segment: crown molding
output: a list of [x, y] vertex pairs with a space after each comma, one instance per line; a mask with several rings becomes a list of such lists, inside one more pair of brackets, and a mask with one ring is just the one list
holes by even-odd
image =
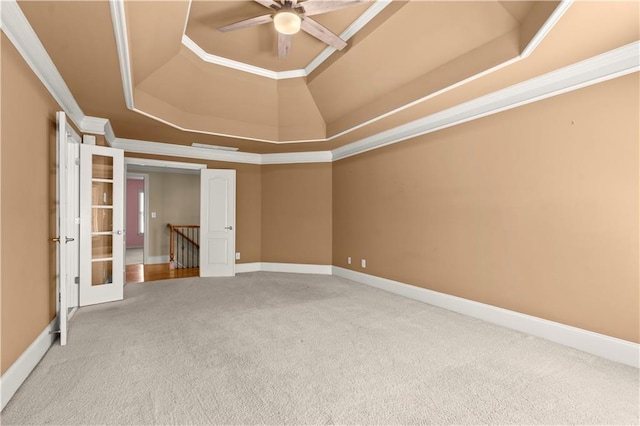
[[147, 154], [172, 156], [175, 157], [192, 158], [208, 160], [252, 164], [261, 164], [261, 155], [253, 153], [234, 152], [228, 151], [219, 151], [201, 148], [164, 143], [121, 138], [116, 138], [112, 145], [115, 148], [123, 149], [125, 152]]
[[125, 165], [149, 167], [178, 169], [196, 171], [207, 168], [206, 164], [202, 164], [183, 162], [168, 161], [164, 160], [147, 159], [127, 157], [124, 159]]
[[109, 120], [107, 120], [105, 124], [104, 131], [105, 138], [107, 143], [109, 146], [113, 146], [114, 141], [115, 142], [116, 138], [115, 134]]
[[[374, 18], [385, 8], [390, 5], [392, 0], [376, 0], [374, 4], [370, 7], [348, 27], [345, 30], [340, 36], [343, 40], [347, 41], [352, 37]], [[309, 75], [334, 53], [337, 50], [331, 46], [328, 46], [303, 69], [307, 76]]]
[[474, 120], [565, 93], [626, 75], [640, 70], [640, 40], [594, 57], [545, 74], [439, 112], [329, 151], [271, 154], [253, 154], [238, 152], [216, 152], [211, 150], [177, 145], [118, 139], [114, 146], [133, 152], [170, 155], [183, 157], [265, 165], [270, 164], [312, 163], [336, 161]]
[[81, 126], [84, 132], [103, 135], [105, 134], [105, 126], [108, 122], [108, 120], [103, 118], [93, 117], [89, 116], [85, 116], [81, 121]]
[[333, 156], [331, 151], [314, 151], [310, 152], [279, 153], [273, 154], [261, 154], [261, 164], [263, 165], [286, 164], [315, 163], [324, 163], [333, 161]]
[[214, 55], [207, 52], [185, 34], [182, 37], [182, 44], [190, 50], [203, 61], [209, 63], [264, 77], [276, 80], [307, 77], [304, 69], [277, 72], [238, 61]]
[[[225, 152], [179, 145], [117, 138], [108, 119], [85, 116], [15, 0], [2, 0], [0, 25], [2, 29], [43, 84], [82, 133], [103, 134], [110, 145], [130, 152], [163, 155], [252, 164], [278, 164], [328, 162], [338, 160], [480, 118], [629, 74], [640, 70], [640, 40], [594, 57], [512, 86], [349, 144], [330, 151], [320, 151], [300, 153], [262, 154], [238, 152]], [[111, 0], [113, 16], [123, 16], [113, 12], [113, 7], [122, 6], [121, 0]], [[564, 11], [560, 11], [549, 19], [556, 22]], [[570, 6], [571, 1], [564, 0], [561, 5], [563, 10]]]
[[106, 141], [109, 146], [112, 146], [112, 144], [115, 139], [115, 135], [109, 120], [104, 118], [85, 116], [81, 122], [81, 128], [83, 132], [93, 134], [104, 135]]
[[[256, 66], [211, 54], [202, 49], [198, 44], [186, 35], [186, 31], [188, 19], [187, 15], [182, 39], [182, 43], [202, 60], [206, 62], [249, 73], [263, 77], [279, 80], [306, 77], [331, 56], [337, 50], [329, 45], [304, 68], [285, 71], [274, 71]], [[359, 31], [384, 9], [390, 4], [392, 0], [373, 0], [372, 5], [340, 34], [340, 38], [347, 41]], [[189, 11], [191, 6], [191, 0], [189, 3]]]
[[119, 61], [120, 70], [126, 106], [129, 110], [134, 108], [133, 91], [133, 85], [131, 73], [131, 64], [129, 52], [125, 9], [123, 0], [109, 0], [111, 14]]
[[176, 157], [228, 162], [260, 165], [281, 164], [316, 163], [331, 162], [333, 158], [330, 151], [321, 151], [268, 154], [261, 154], [232, 151], [214, 150], [189, 146], [139, 140], [120, 138], [116, 138], [112, 144], [112, 147], [122, 149], [126, 152], [144, 154], [163, 155]]
[[413, 138], [504, 111], [629, 74], [640, 70], [640, 42], [635, 42], [622, 47], [509, 87], [475, 99], [453, 107], [338, 148], [332, 151], [334, 161], [338, 160]]
[[[279, 144], [317, 142], [327, 142], [369, 125], [419, 104], [498, 70], [525, 58], [534, 50], [569, 8], [574, 0], [562, 0], [551, 15], [525, 48], [521, 55], [437, 91], [429, 94], [325, 138], [310, 140], [292, 140], [286, 141], [272, 140], [185, 128], [172, 122], [136, 108], [134, 102], [132, 81], [130, 75], [130, 60], [128, 47], [126, 17], [124, 11], [123, 0], [110, 0], [114, 29], [120, 62], [124, 93], [128, 109], [183, 131], [261, 142]], [[284, 71], [280, 73], [209, 54], [202, 49], [184, 33], [182, 42], [203, 60], [270, 78], [296, 78], [308, 75], [333, 53], [335, 49], [328, 47], [303, 70]], [[391, 0], [376, 0], [355, 22], [340, 35], [346, 40], [351, 37], [386, 7], [390, 4]], [[185, 19], [184, 31], [186, 32], [188, 15]], [[189, 10], [192, 5], [189, 1]]]
[[530, 41], [522, 52], [519, 58], [523, 59], [529, 56], [542, 41], [569, 8], [572, 4], [574, 0], [562, 0], [547, 20]]

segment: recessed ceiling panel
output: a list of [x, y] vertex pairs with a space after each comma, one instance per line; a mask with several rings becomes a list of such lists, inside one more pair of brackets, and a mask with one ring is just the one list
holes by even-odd
[[[284, 59], [278, 59], [277, 34], [272, 22], [228, 32], [217, 31], [219, 27], [253, 17], [274, 13], [252, 0], [242, 1], [196, 1], [192, 2], [186, 31], [186, 35], [208, 53], [214, 55], [274, 71], [284, 71], [304, 68], [328, 46], [324, 43], [302, 31], [294, 35], [288, 57]], [[314, 15], [313, 19], [339, 35], [369, 7], [372, 3], [364, 3], [324, 14]]]
[[240, 72], [216, 65], [203, 62], [184, 47], [181, 52], [156, 71], [135, 88], [164, 101], [185, 112], [193, 114], [230, 119], [263, 125], [277, 125], [277, 81]]
[[325, 70], [309, 84], [313, 94], [326, 122], [330, 123], [363, 106], [453, 60], [517, 28], [519, 22], [497, 2], [409, 2], [409, 3], [390, 18], [383, 25]]

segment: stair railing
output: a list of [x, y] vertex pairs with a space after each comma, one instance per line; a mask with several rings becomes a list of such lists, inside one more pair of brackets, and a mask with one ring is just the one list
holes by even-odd
[[199, 253], [200, 225], [178, 225], [166, 224], [170, 231], [170, 256], [169, 263], [170, 269], [191, 268], [199, 268]]

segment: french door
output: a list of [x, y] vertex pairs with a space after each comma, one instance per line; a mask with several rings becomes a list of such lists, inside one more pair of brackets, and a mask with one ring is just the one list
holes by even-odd
[[124, 160], [123, 150], [99, 146], [82, 144], [80, 151], [80, 279], [79, 298], [80, 306], [90, 305], [123, 299], [124, 269]]
[[227, 276], [235, 276], [235, 212], [236, 190], [236, 175], [235, 170], [202, 169], [201, 174], [201, 207], [200, 220], [201, 224], [200, 271], [200, 277]]

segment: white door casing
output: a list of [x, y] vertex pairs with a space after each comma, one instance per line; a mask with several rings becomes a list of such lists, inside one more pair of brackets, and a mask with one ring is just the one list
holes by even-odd
[[200, 277], [235, 276], [235, 212], [236, 190], [236, 170], [202, 169], [201, 174], [201, 184], [200, 189], [201, 193], [200, 230]]
[[124, 269], [124, 160], [123, 150], [93, 145], [82, 144], [80, 151], [80, 306], [90, 305], [123, 299]]
[[57, 244], [56, 255], [57, 267], [56, 282], [58, 299], [57, 304], [57, 314], [61, 345], [66, 345], [68, 336], [69, 307], [71, 304], [69, 298], [71, 288], [74, 284], [75, 259], [73, 255], [76, 251], [77, 239], [72, 225], [69, 221], [69, 217], [73, 215], [73, 170], [70, 170], [69, 157], [70, 145], [79, 143], [80, 137], [66, 121], [66, 114], [60, 111], [56, 113], [57, 128], [56, 137], [56, 234], [54, 240]]

